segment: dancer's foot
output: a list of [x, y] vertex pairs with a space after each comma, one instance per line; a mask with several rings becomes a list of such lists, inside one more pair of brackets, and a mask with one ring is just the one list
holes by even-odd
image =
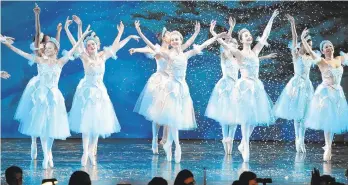
[[152, 143], [152, 148], [153, 154], [156, 154], [154, 155], [159, 154], [158, 149], [158, 143], [156, 142], [158, 142], [157, 138], [153, 138]]
[[32, 160], [36, 160], [37, 158], [37, 144], [36, 143], [32, 143], [31, 146], [31, 156]]
[[175, 161], [176, 163], [180, 163], [181, 159], [181, 153], [182, 155], [181, 148], [180, 146], [176, 146], [175, 153]]
[[83, 167], [87, 165], [88, 155], [87, 153], [83, 153], [81, 160], [81, 166], [83, 166]]
[[48, 167], [49, 157], [48, 156], [44, 156], [44, 158], [42, 164], [43, 169], [45, 169], [45, 171]]
[[166, 154], [167, 160], [168, 161], [172, 161], [172, 146], [169, 144], [167, 143], [163, 145], [163, 148]]
[[92, 147], [88, 154], [88, 156], [90, 160], [90, 162], [92, 166], [96, 166], [96, 159], [94, 154], [95, 148], [94, 146], [93, 149]]
[[323, 160], [326, 161], [330, 161], [332, 156], [332, 151], [331, 146], [328, 146], [326, 144], [323, 148], [325, 151], [323, 155]]
[[53, 159], [52, 151], [49, 151], [48, 154], [49, 155], [49, 159], [48, 163], [51, 168], [55, 167], [54, 166]]

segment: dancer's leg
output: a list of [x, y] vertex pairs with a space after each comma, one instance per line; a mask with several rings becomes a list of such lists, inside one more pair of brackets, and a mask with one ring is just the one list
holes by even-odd
[[224, 124], [220, 124], [222, 125], [222, 133], [223, 137], [222, 141], [225, 153], [226, 154], [228, 154], [229, 149], [228, 146], [227, 142], [228, 134], [229, 133], [228, 130], [228, 125]]
[[88, 155], [90, 159], [91, 164], [94, 166], [96, 165], [96, 162], [94, 153], [94, 149], [97, 148], [98, 139], [98, 135], [96, 136], [90, 136], [89, 141], [89, 148]]
[[229, 143], [226, 145], [228, 145], [227, 149], [228, 147], [228, 154], [230, 155], [232, 154], [233, 144], [235, 134], [237, 127], [237, 125], [229, 125], [228, 128], [228, 133]]
[[301, 123], [295, 120], [294, 121], [295, 137], [295, 141], [296, 151], [299, 152], [300, 152], [300, 125]]
[[47, 138], [47, 148], [49, 159], [49, 163], [48, 163], [51, 168], [55, 167], [54, 166], [53, 159], [52, 148], [54, 141], [54, 139], [52, 138]]
[[172, 129], [171, 127], [171, 136], [175, 144], [175, 161], [176, 163], [180, 163], [181, 159], [181, 148], [179, 140], [179, 134], [178, 129], [173, 127]]
[[163, 126], [163, 130], [162, 139], [161, 138], [160, 144], [164, 145], [166, 143], [168, 135], [168, 127], [167, 126]]
[[33, 137], [32, 135], [31, 140], [32, 140], [31, 147], [31, 157], [33, 160], [37, 159], [37, 137]]
[[158, 154], [158, 139], [159, 125], [157, 123], [153, 122], [152, 125], [152, 136], [153, 134], [152, 143], [152, 148], [153, 154]]
[[172, 143], [174, 139], [173, 140], [172, 133], [172, 127], [168, 127], [168, 134], [167, 141], [163, 146], [163, 148], [165, 152], [167, 157], [167, 161], [171, 161], [172, 159]]
[[42, 164], [43, 169], [47, 169], [48, 165], [49, 158], [48, 151], [47, 142], [47, 138], [41, 137], [40, 138], [42, 147], [44, 158]]
[[89, 142], [89, 135], [87, 134], [82, 134], [82, 140], [83, 150], [83, 154], [81, 160], [81, 164], [82, 166], [86, 166], [88, 158]]
[[298, 137], [299, 141], [299, 148], [302, 153], [306, 153], [305, 144], [304, 139], [305, 141], [305, 133], [306, 129], [303, 121], [299, 122], [299, 139]]

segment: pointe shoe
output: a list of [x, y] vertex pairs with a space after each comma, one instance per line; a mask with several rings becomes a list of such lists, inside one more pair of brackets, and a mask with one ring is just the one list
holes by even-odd
[[88, 156], [90, 160], [90, 162], [92, 166], [96, 166], [96, 159], [94, 153], [94, 148], [93, 150], [89, 152]]
[[87, 165], [88, 155], [87, 153], [83, 153], [82, 157], [81, 158], [81, 166], [83, 166], [83, 167]]
[[49, 154], [49, 158], [48, 163], [51, 168], [55, 167], [54, 166], [53, 159], [52, 151], [51, 151], [47, 154]]
[[226, 139], [224, 139], [220, 142], [222, 142], [225, 153], [225, 155], [228, 155], [228, 151]]
[[45, 156], [43, 160], [42, 165], [43, 169], [47, 170], [46, 169], [48, 168], [48, 164], [49, 158], [48, 156]]
[[172, 161], [172, 146], [166, 143], [164, 146], [163, 144], [163, 148], [166, 154], [167, 161]]
[[158, 146], [157, 139], [154, 138], [152, 141], [152, 151], [154, 155], [159, 154], [158, 150]]
[[228, 148], [227, 153], [228, 155], [232, 155], [233, 141], [231, 138], [228, 138], [227, 145], [227, 150]]
[[180, 163], [181, 159], [181, 153], [182, 155], [181, 148], [179, 145], [177, 148], [176, 146], [175, 155], [175, 161], [176, 163]]
[[332, 156], [332, 151], [331, 147], [330, 147], [326, 145], [322, 148], [325, 150], [325, 151], [323, 155], [323, 161], [330, 161]]
[[32, 160], [36, 160], [37, 158], [37, 144], [36, 143], [32, 143], [31, 146], [31, 156]]

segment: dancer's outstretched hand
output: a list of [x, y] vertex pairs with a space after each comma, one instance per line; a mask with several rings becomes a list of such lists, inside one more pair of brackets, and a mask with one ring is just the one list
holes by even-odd
[[133, 48], [129, 49], [130, 56], [131, 55], [135, 53], [135, 48]]
[[200, 32], [200, 27], [201, 27], [199, 22], [197, 20], [195, 26], [195, 31], [196, 33]]
[[69, 16], [68, 16], [65, 23], [65, 29], [66, 29], [72, 24], [72, 20], [69, 20]]
[[301, 39], [305, 39], [309, 34], [309, 29], [305, 28], [302, 33], [301, 35]]
[[85, 38], [88, 34], [92, 32], [92, 30], [90, 30], [90, 26], [89, 24], [82, 36], [82, 38]]
[[279, 15], [279, 10], [276, 9], [273, 13], [272, 16], [272, 18], [274, 18]]
[[266, 56], [270, 59], [276, 58], [277, 57], [277, 53], [272, 53]]
[[81, 19], [77, 16], [75, 15], [73, 15], [72, 18], [75, 23], [79, 25], [83, 24], [82, 23]]
[[59, 23], [57, 26], [57, 31], [59, 31], [59, 33], [62, 29], [62, 23]]
[[216, 21], [214, 20], [212, 20], [210, 24], [210, 32], [212, 33], [214, 30], [216, 25]]
[[10, 74], [9, 73], [5, 71], [1, 71], [1, 78], [6, 79], [10, 78]]
[[13, 44], [15, 39], [16, 38], [4, 36], [0, 34], [0, 42], [6, 44]]
[[136, 35], [130, 35], [129, 37], [132, 39], [137, 40], [135, 41], [139, 42], [140, 37]]
[[229, 23], [230, 27], [234, 27], [236, 24], [236, 19], [232, 17], [229, 17]]
[[39, 14], [40, 14], [41, 9], [40, 8], [37, 4], [36, 2], [35, 4], [35, 8], [33, 10], [36, 15]]
[[140, 31], [140, 21], [138, 20], [137, 19], [134, 23], [136, 29]]
[[124, 25], [122, 21], [121, 21], [119, 25], [117, 25], [117, 28], [118, 32], [123, 32], [124, 30]]
[[295, 23], [294, 17], [288, 14], [284, 15], [286, 16], [290, 23]]

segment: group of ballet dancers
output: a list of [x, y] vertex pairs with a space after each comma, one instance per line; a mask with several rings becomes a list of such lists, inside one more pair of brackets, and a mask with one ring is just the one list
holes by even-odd
[[[269, 126], [275, 124], [277, 118], [294, 120], [296, 152], [306, 153], [304, 139], [306, 128], [324, 130], [325, 142], [323, 161], [331, 160], [331, 147], [334, 134], [345, 133], [348, 129], [348, 106], [340, 83], [343, 71], [342, 65], [348, 65], [348, 54], [342, 52], [340, 56], [334, 57], [334, 45], [328, 40], [321, 41], [319, 54], [312, 50], [312, 41], [308, 29], [304, 29], [298, 42], [294, 17], [286, 15], [291, 25], [292, 34], [291, 51], [295, 74], [288, 83], [274, 105], [267, 94], [259, 77], [260, 59], [275, 58], [276, 54], [258, 57], [264, 46], [268, 46], [267, 40], [274, 20], [280, 12], [275, 10], [256, 45], [251, 48], [254, 38], [245, 27], [238, 32], [238, 40], [231, 37], [236, 21], [233, 17], [229, 18], [229, 31], [217, 34], [214, 30], [217, 21], [211, 21], [210, 32], [214, 36], [200, 45], [193, 45], [192, 49], [188, 49], [194, 42], [200, 31], [200, 24], [196, 22], [194, 34], [185, 43], [181, 32], [164, 29], [158, 36], [160, 44], [153, 44], [142, 32], [139, 21], [135, 21], [135, 27], [139, 35], [131, 35], [121, 41], [124, 28], [122, 21], [117, 27], [118, 33], [112, 45], [100, 51], [101, 42], [98, 36], [90, 30], [90, 26], [83, 32], [81, 19], [74, 15], [72, 20], [67, 18], [64, 28], [73, 47], [68, 51], [64, 50], [62, 58], [57, 58], [60, 47], [60, 35], [62, 24], [58, 25], [56, 38], [45, 35], [41, 32], [40, 17], [40, 8], [36, 5], [34, 9], [36, 32], [33, 44], [31, 45], [32, 55], [13, 46], [13, 38], [0, 35], [0, 41], [16, 53], [37, 65], [38, 75], [32, 78], [25, 88], [14, 118], [20, 122], [19, 132], [32, 137], [31, 154], [32, 159], [37, 159], [37, 137], [40, 137], [44, 156], [42, 167], [45, 169], [54, 167], [52, 149], [54, 139], [65, 139], [70, 136], [70, 131], [82, 134], [83, 154], [81, 158], [81, 165], [86, 166], [89, 159], [91, 165], [96, 165], [96, 157], [98, 137], [104, 138], [120, 131], [120, 126], [103, 80], [105, 69], [105, 62], [109, 59], [117, 59], [116, 53], [132, 39], [139, 41], [139, 37], [146, 43], [146, 47], [129, 49], [130, 54], [143, 53], [157, 63], [157, 70], [149, 79], [137, 101], [134, 110], [152, 123], [152, 152], [158, 155], [158, 134], [160, 126], [164, 126], [164, 137], [161, 142], [165, 151], [167, 161], [172, 161], [172, 144], [175, 143], [174, 159], [178, 164], [181, 160], [181, 149], [179, 139], [179, 130], [194, 130], [197, 126], [193, 105], [188, 86], [185, 79], [188, 60], [195, 55], [202, 54], [202, 50], [216, 41], [220, 43], [220, 53], [222, 77], [215, 86], [204, 115], [220, 123], [223, 137], [222, 141], [225, 152], [229, 156], [232, 152], [234, 136], [237, 125], [241, 125], [242, 139], [238, 149], [242, 155], [244, 162], [249, 162], [250, 151], [249, 142], [253, 129], [257, 126]], [[81, 59], [85, 74], [77, 86], [70, 112], [66, 110], [64, 98], [58, 87], [61, 70], [66, 63], [77, 58]], [[319, 65], [323, 81], [315, 91], [309, 78], [311, 64]], [[68, 28], [74, 21], [78, 26], [78, 37], [77, 42]], [[8, 73], [2, 72], [1, 78], [9, 78]]]

